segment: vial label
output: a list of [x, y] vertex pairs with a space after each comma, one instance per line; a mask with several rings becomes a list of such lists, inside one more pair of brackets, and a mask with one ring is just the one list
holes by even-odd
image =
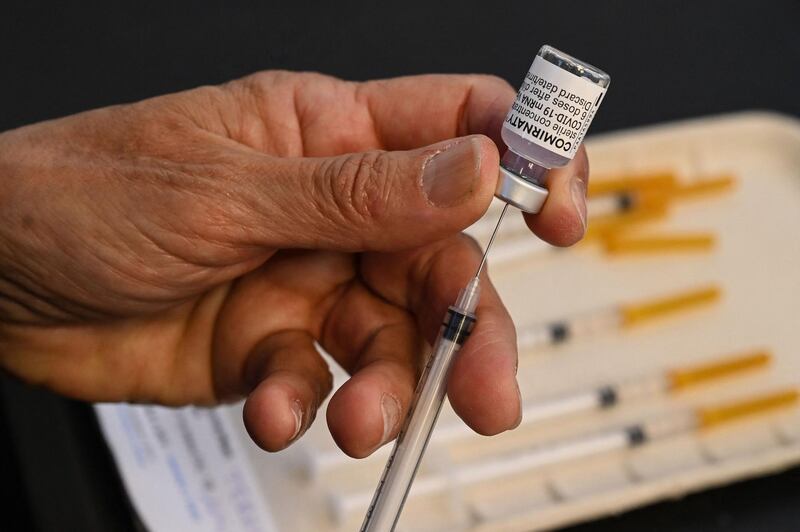
[[607, 89], [551, 63], [540, 56], [536, 56], [530, 69], [505, 120], [507, 125], [520, 136], [548, 150], [571, 159], [573, 158], [589, 127]]

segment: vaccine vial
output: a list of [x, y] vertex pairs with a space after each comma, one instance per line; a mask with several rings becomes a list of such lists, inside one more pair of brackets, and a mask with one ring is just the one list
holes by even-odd
[[566, 165], [575, 155], [610, 84], [610, 76], [597, 68], [545, 44], [538, 52], [519, 90], [516, 98], [504, 122], [501, 133], [508, 149], [501, 159], [499, 180], [495, 196], [525, 212], [538, 213], [548, 195], [543, 179], [548, 169]]

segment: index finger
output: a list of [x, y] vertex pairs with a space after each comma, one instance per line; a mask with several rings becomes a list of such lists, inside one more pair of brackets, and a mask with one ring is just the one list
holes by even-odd
[[235, 113], [225, 112], [239, 117], [225, 127], [223, 133], [254, 148], [278, 155], [324, 157], [353, 152], [376, 150], [407, 150], [470, 134], [485, 134], [501, 147], [500, 130], [504, 118], [515, 96], [515, 91], [502, 78], [486, 75], [419, 75], [361, 82], [351, 82], [318, 73], [298, 73], [282, 71], [264, 71], [235, 81], [225, 86], [233, 97]]
[[472, 134], [483, 134], [489, 137], [499, 146], [503, 146], [500, 136], [501, 126], [516, 93], [506, 81], [498, 77], [486, 75], [422, 75], [364, 82], [357, 87], [358, 99], [366, 105], [376, 133], [385, 150], [402, 150], [416, 148], [450, 138]]

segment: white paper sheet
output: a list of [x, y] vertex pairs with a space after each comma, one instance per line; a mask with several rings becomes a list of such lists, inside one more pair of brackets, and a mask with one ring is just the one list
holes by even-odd
[[236, 431], [231, 426], [229, 409], [237, 407], [197, 408], [171, 408], [123, 404], [101, 404], [95, 406], [102, 431], [109, 445], [132, 503], [146, 527], [152, 532], [170, 532], [187, 530], [203, 532], [271, 532], [277, 530]]

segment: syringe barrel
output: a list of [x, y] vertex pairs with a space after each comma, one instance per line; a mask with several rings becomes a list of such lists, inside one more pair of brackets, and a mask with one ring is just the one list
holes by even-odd
[[388, 532], [394, 529], [439, 414], [446, 394], [449, 372], [455, 355], [470, 333], [475, 321], [474, 315], [462, 313], [457, 307], [450, 307], [433, 350], [417, 387], [411, 409], [390, 456], [361, 528], [361, 532]]

